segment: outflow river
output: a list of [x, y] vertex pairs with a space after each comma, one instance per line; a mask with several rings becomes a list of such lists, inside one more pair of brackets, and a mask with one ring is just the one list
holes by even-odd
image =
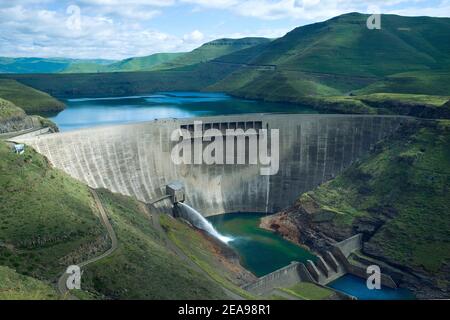
[[92, 98], [70, 99], [65, 101], [67, 108], [59, 113], [45, 115], [57, 124], [61, 131], [67, 131], [89, 127], [147, 121], [166, 118], [188, 118], [192, 117], [252, 113], [278, 112], [289, 113], [318, 113], [313, 110], [300, 105], [267, 102], [238, 99], [222, 93], [180, 92], [162, 92], [153, 94], [136, 96], [103, 98]]
[[[316, 257], [310, 252], [286, 240], [280, 236], [270, 231], [259, 228], [260, 219], [265, 215], [256, 213], [231, 213], [207, 218], [222, 236], [223, 235], [234, 239], [227, 244], [236, 250], [240, 257], [241, 263], [244, 267], [259, 277], [263, 276], [289, 264], [293, 261], [303, 262], [304, 263], [309, 259], [315, 261]], [[415, 299], [410, 291], [403, 289], [391, 289], [383, 286], [381, 290], [369, 290], [364, 279], [350, 275], [346, 275], [327, 285], [362, 300], [404, 300]]]
[[307, 250], [300, 247], [278, 235], [270, 231], [259, 228], [260, 219], [264, 215], [256, 213], [231, 213], [233, 214], [220, 215], [207, 218], [222, 235], [229, 237], [233, 239], [228, 244], [236, 250], [240, 256], [241, 264], [247, 269], [259, 277], [265, 275], [285, 266], [294, 261], [305, 262], [309, 259], [314, 261], [317, 258]]

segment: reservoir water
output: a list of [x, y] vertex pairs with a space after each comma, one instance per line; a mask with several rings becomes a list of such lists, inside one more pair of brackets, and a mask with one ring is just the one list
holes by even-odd
[[137, 96], [102, 98], [92, 98], [70, 99], [65, 101], [67, 108], [58, 114], [46, 114], [49, 118], [57, 124], [61, 131], [66, 131], [89, 127], [147, 121], [165, 118], [183, 118], [232, 114], [278, 112], [289, 113], [318, 113], [313, 110], [300, 105], [246, 100], [234, 98], [222, 93], [178, 92], [162, 92], [153, 94]]

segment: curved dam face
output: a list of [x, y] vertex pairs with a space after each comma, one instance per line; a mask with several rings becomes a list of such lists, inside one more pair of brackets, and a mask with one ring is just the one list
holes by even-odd
[[[53, 165], [94, 188], [102, 187], [118, 193], [133, 196], [142, 201], [150, 203], [166, 194], [166, 185], [175, 179], [184, 182], [187, 203], [207, 216], [233, 212], [275, 212], [289, 206], [303, 193], [332, 178], [371, 149], [376, 143], [413, 119], [407, 117], [395, 116], [316, 115], [284, 114], [253, 114], [247, 115], [164, 120], [135, 124], [96, 128], [17, 139], [32, 146], [39, 152], [46, 156]], [[171, 158], [172, 149], [177, 142], [172, 142], [170, 138], [173, 131], [180, 128], [189, 128], [195, 121], [202, 121], [205, 126], [215, 128], [258, 128], [279, 129], [279, 172], [274, 175], [260, 175], [261, 165], [240, 165], [174, 164]], [[159, 206], [169, 206], [168, 200]]]

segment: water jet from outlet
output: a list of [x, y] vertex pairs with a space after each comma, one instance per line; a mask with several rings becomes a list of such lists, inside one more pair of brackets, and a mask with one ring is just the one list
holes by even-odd
[[231, 241], [233, 241], [233, 238], [225, 236], [219, 233], [210, 222], [203, 217], [199, 212], [188, 205], [184, 203], [180, 202], [177, 205], [179, 212], [180, 216], [187, 220], [193, 225], [199, 229], [204, 230], [212, 236], [227, 244]]

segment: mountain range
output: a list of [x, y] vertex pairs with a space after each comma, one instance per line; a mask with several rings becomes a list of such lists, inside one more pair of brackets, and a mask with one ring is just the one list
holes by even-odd
[[[27, 69], [28, 74], [19, 74], [26, 69], [18, 63], [17, 74], [0, 74], [1, 78], [12, 79], [60, 98], [83, 96], [97, 97], [126, 95], [173, 90], [219, 91], [245, 98], [298, 103], [329, 111], [351, 113], [383, 113], [390, 112], [429, 117], [434, 117], [439, 113], [446, 118], [450, 112], [449, 108], [439, 108], [448, 102], [450, 75], [450, 18], [418, 17], [406, 17], [395, 15], [382, 15], [381, 30], [369, 30], [366, 25], [369, 15], [350, 13], [321, 22], [299, 27], [278, 39], [254, 38], [232, 39], [217, 39], [187, 53], [164, 53], [129, 59], [111, 63], [87, 61], [75, 61], [52, 74], [47, 66], [39, 71], [47, 74], [31, 74], [39, 68]], [[439, 96], [438, 100], [416, 95]], [[124, 72], [120, 77], [115, 76], [114, 72]], [[15, 63], [9, 63], [10, 71]], [[380, 108], [381, 103], [388, 108]]]

